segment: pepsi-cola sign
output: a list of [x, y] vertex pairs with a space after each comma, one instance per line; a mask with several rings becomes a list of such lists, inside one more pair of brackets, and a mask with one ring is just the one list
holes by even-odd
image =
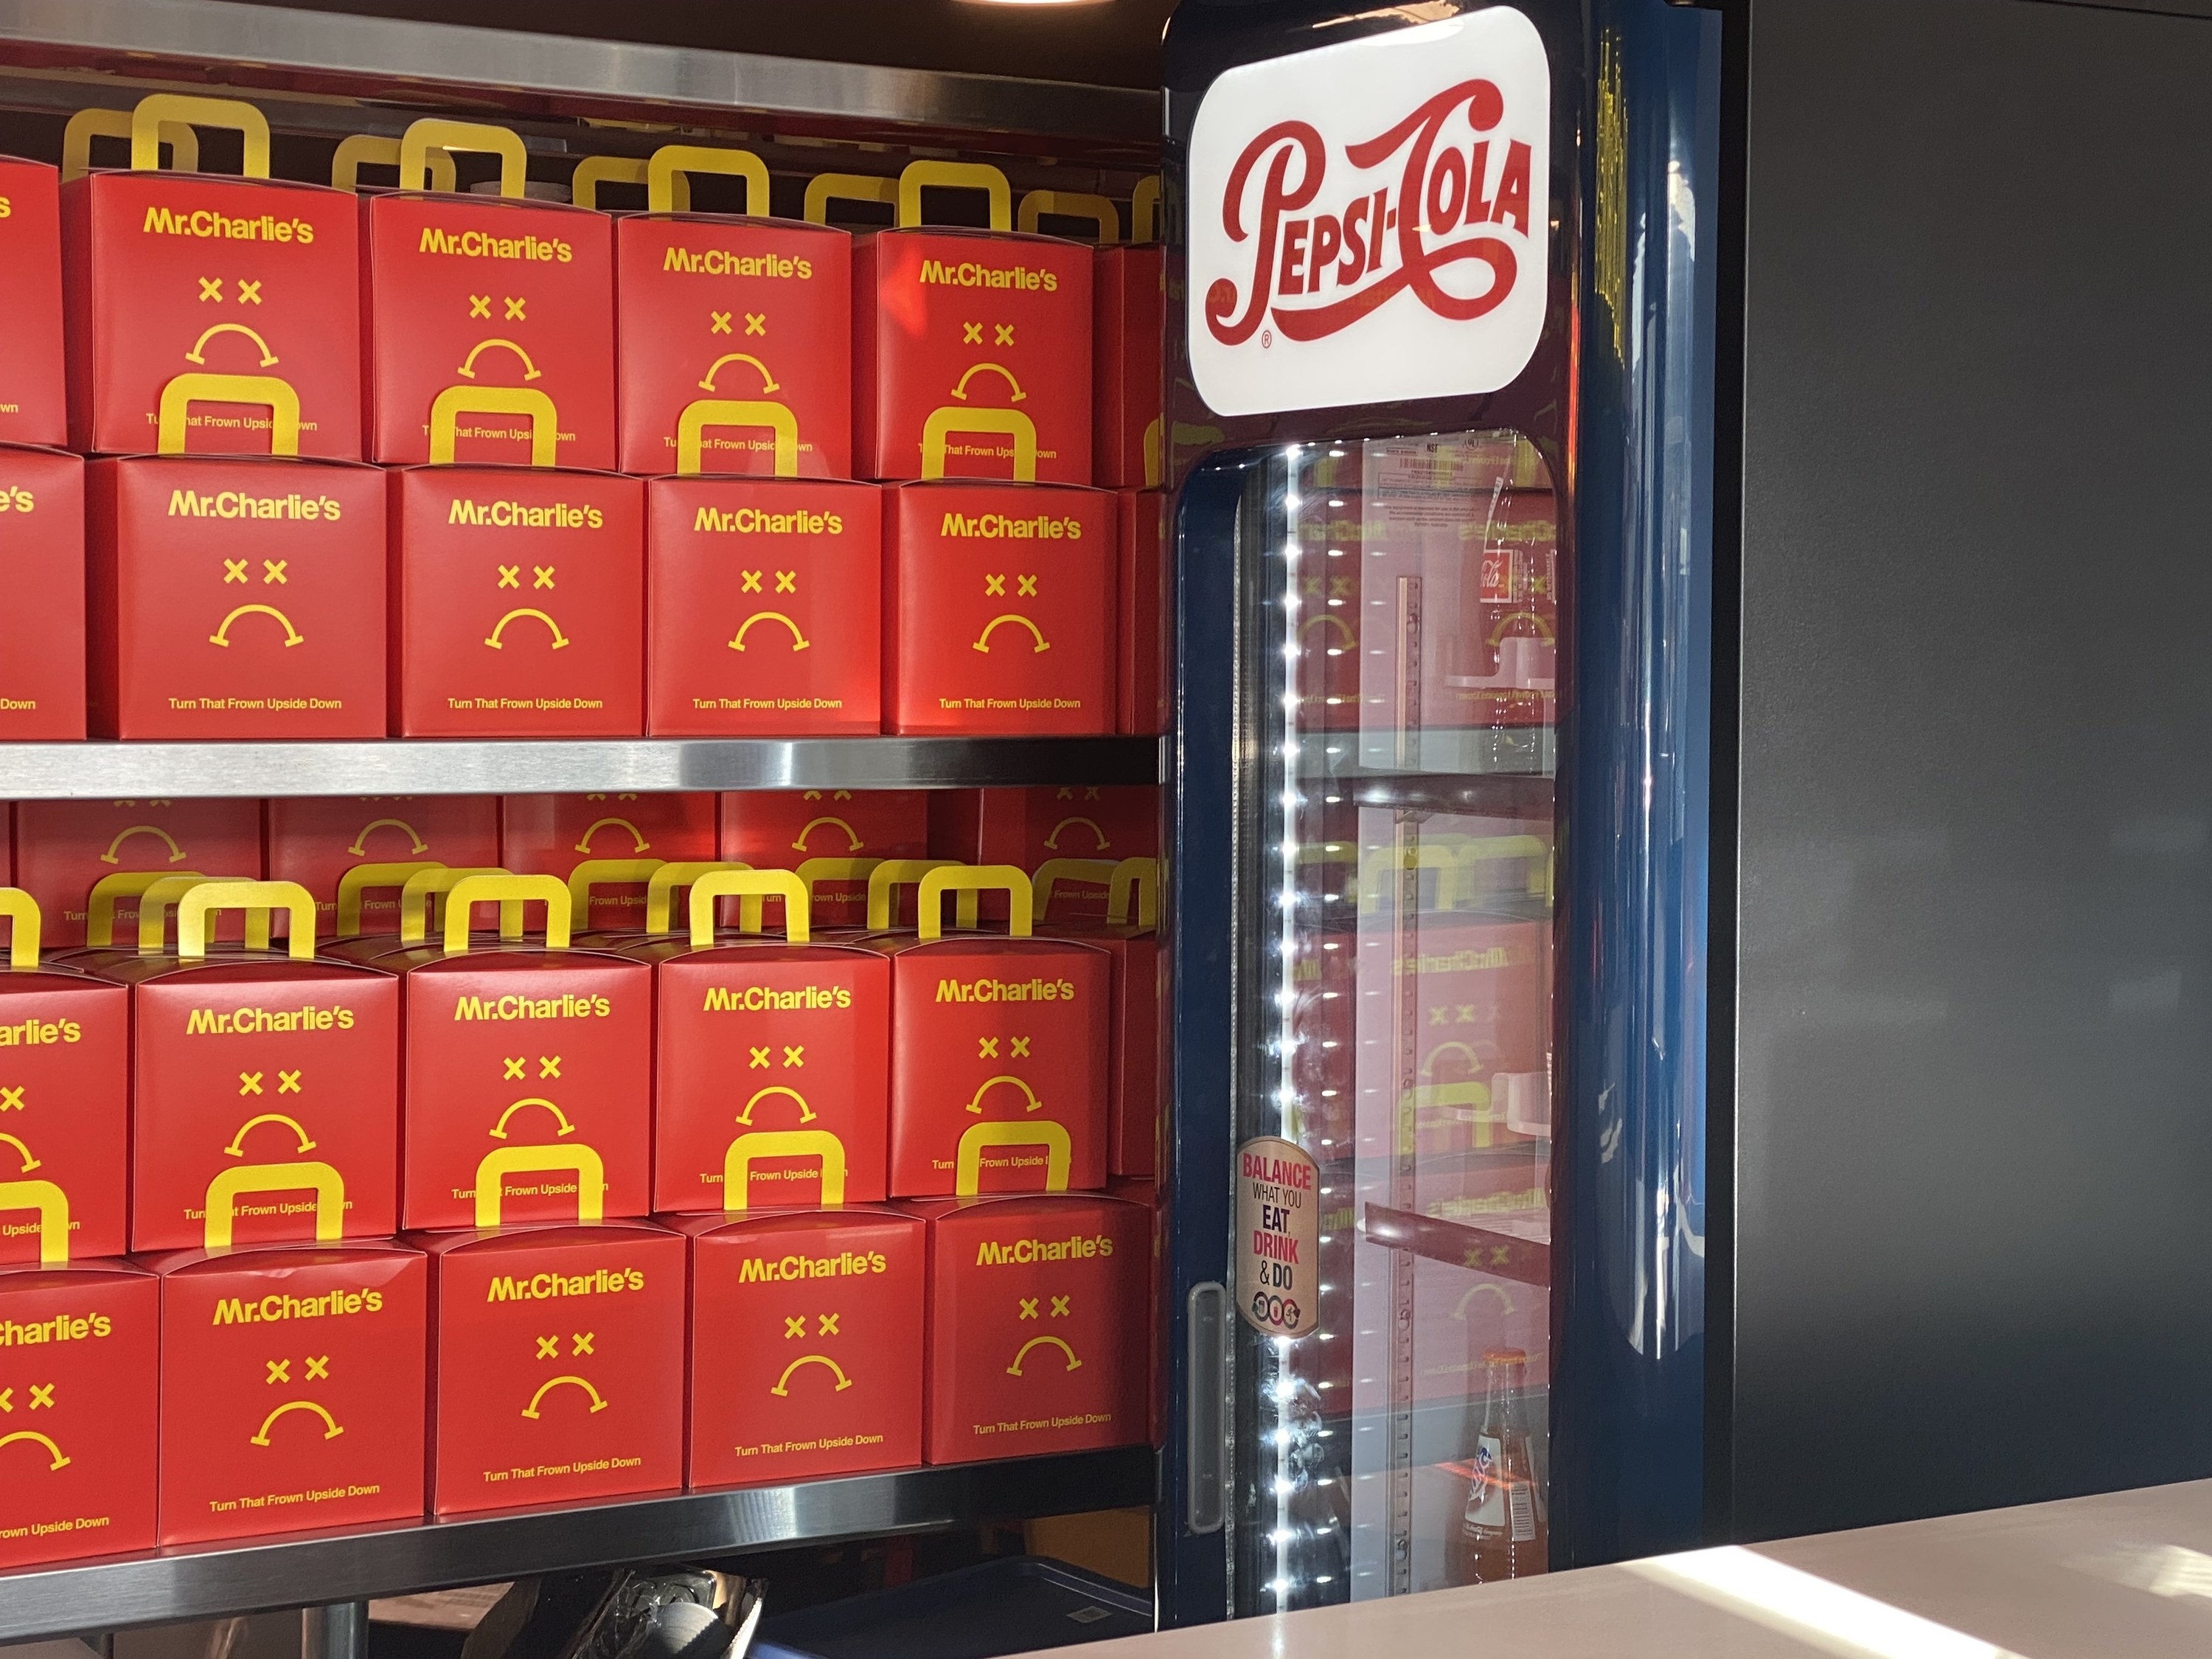
[[1228, 416], [1482, 393], [1506, 385], [1527, 365], [1542, 330], [1547, 301], [1551, 72], [1539, 30], [1519, 11], [1503, 6], [1239, 67], [1216, 80], [1197, 111], [1189, 149], [1188, 333], [1194, 386], [1212, 410]]

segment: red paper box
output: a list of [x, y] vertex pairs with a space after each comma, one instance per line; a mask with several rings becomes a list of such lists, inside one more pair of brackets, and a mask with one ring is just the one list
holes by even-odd
[[173, 1253], [149, 1263], [160, 1276], [161, 1321], [160, 1542], [170, 1546], [277, 1531], [352, 1526], [419, 1517], [424, 1510], [427, 1267], [421, 1252], [395, 1243], [357, 1241], [335, 1244]]
[[[500, 856], [498, 800], [491, 796], [367, 796], [352, 798], [273, 798], [267, 802], [267, 863], [270, 878], [296, 882], [313, 894], [316, 904], [319, 937], [388, 936], [398, 933], [401, 866], [441, 864], [455, 867], [495, 866]], [[349, 872], [377, 866], [394, 866], [391, 877], [362, 892], [356, 882], [356, 912], [339, 927], [340, 887]]]
[[[624, 792], [611, 794], [507, 796], [503, 800], [500, 864], [519, 873], [552, 875], [566, 883], [588, 864], [591, 880], [587, 908], [574, 913], [578, 926], [597, 933], [642, 933], [648, 864], [716, 860], [717, 798], [710, 793], [644, 793]], [[638, 866], [631, 879], [620, 879], [624, 864]]]
[[[362, 458], [361, 362], [357, 347], [360, 258], [356, 204], [343, 191], [270, 178], [267, 120], [249, 103], [159, 93], [143, 99], [131, 115], [132, 171], [92, 173], [62, 187], [70, 387], [70, 447], [88, 453], [136, 453], [153, 449], [172, 383], [206, 376], [219, 384], [276, 373], [295, 394], [298, 454], [355, 461]], [[204, 453], [265, 453], [272, 418], [262, 398], [223, 398], [217, 390], [189, 411], [191, 448]], [[245, 178], [155, 171], [161, 129], [179, 121], [243, 132]]]
[[155, 1544], [160, 1346], [157, 1281], [141, 1269], [122, 1261], [84, 1261], [67, 1267], [0, 1269], [0, 1400], [9, 1403], [0, 1417], [0, 1568], [147, 1549]]
[[1102, 1194], [931, 1203], [912, 1206], [928, 1218], [930, 1236], [926, 1462], [947, 1464], [1136, 1443], [1146, 1438], [1148, 1211]]
[[[764, 163], [750, 153], [671, 144], [647, 162], [648, 215], [620, 216], [614, 222], [620, 398], [620, 468], [649, 475], [679, 471], [679, 418], [702, 392], [722, 400], [774, 398], [794, 419], [794, 465], [780, 466], [775, 443], [765, 432], [718, 428], [707, 438], [696, 471], [843, 478], [852, 476], [851, 238], [842, 229], [769, 217], [769, 180]], [[679, 188], [691, 172], [734, 173], [746, 180], [745, 217], [678, 212]]]
[[1115, 501], [1106, 491], [941, 481], [898, 486], [884, 491], [884, 724], [886, 731], [913, 734], [1099, 735], [1114, 730]]
[[1118, 586], [1120, 593], [1116, 730], [1127, 735], [1159, 735], [1172, 724], [1171, 653], [1169, 647], [1173, 608], [1165, 520], [1168, 498], [1155, 492], [1123, 492], [1120, 497]]
[[433, 1258], [436, 1335], [431, 1480], [433, 1512], [442, 1516], [516, 1506], [575, 1504], [679, 1489], [683, 1480], [687, 1241], [651, 1224], [629, 1223], [449, 1234], [417, 1240]]
[[39, 967], [40, 918], [35, 902], [19, 889], [0, 889], [0, 917], [12, 918], [9, 967], [0, 973], [0, 1264], [120, 1255], [127, 1246], [130, 1108], [128, 1064], [131, 1036], [127, 994], [122, 988], [60, 966]]
[[699, 1217], [679, 1225], [692, 1238], [688, 1485], [691, 1487], [808, 1480], [914, 1466], [921, 1461], [927, 1231], [921, 1218], [885, 1210], [770, 1212], [727, 1222]]
[[[890, 1191], [900, 1197], [1096, 1188], [1104, 1184], [1111, 959], [1095, 945], [1031, 937], [1028, 878], [1008, 866], [933, 870], [921, 880], [920, 934], [877, 941], [891, 956], [892, 1028]], [[939, 933], [943, 895], [989, 886], [1012, 891], [1012, 935]]]
[[[867, 884], [864, 870], [837, 873], [838, 861], [920, 858], [927, 853], [927, 816], [931, 791], [755, 790], [722, 794], [720, 856], [758, 868], [787, 868], [799, 872], [810, 884], [811, 919], [815, 927], [863, 926], [866, 921]], [[770, 926], [779, 922], [781, 906], [771, 902], [765, 915]]]
[[[0, 613], [0, 741], [82, 738], [87, 734], [84, 465], [77, 457], [48, 450], [0, 446], [0, 587], [9, 597]], [[0, 252], [0, 304], [4, 304], [9, 277], [5, 252]], [[5, 161], [0, 161], [0, 197], [8, 187]], [[7, 374], [5, 350], [0, 348], [0, 380]], [[0, 411], [9, 407], [4, 384], [0, 386]], [[9, 429], [11, 417], [0, 413], [0, 431]], [[6, 221], [0, 218], [0, 244], [6, 240]]]
[[[401, 1224], [414, 1230], [645, 1215], [649, 1207], [653, 973], [645, 962], [570, 948], [568, 891], [549, 877], [472, 877], [453, 889], [445, 912], [444, 949], [420, 948], [379, 958], [381, 965], [401, 973], [407, 1025]], [[469, 947], [469, 912], [473, 904], [518, 898], [547, 904], [544, 944]]]
[[[1010, 187], [997, 168], [971, 163], [921, 161], [908, 164], [898, 185], [898, 228], [865, 235], [854, 245], [854, 268], [857, 465], [861, 477], [905, 480], [942, 473], [964, 477], [1032, 476], [1048, 483], [1082, 485], [1091, 480], [1091, 248], [1043, 236], [1012, 234]], [[929, 187], [986, 190], [990, 198], [991, 231], [921, 228], [922, 191]], [[1031, 471], [1015, 471], [1026, 453]]]
[[[390, 465], [455, 460], [606, 470], [616, 465], [612, 222], [606, 216], [570, 206], [523, 200], [524, 148], [519, 135], [497, 127], [429, 118], [415, 122], [401, 137], [400, 191], [362, 199], [368, 302], [367, 359], [373, 407], [370, 458]], [[501, 198], [423, 191], [431, 149], [496, 152], [501, 162]], [[455, 387], [471, 388], [471, 420], [457, 431], [439, 418], [440, 395]]]
[[368, 466], [281, 459], [185, 456], [182, 409], [214, 395], [276, 408], [276, 456], [296, 453], [289, 386], [266, 377], [182, 375], [163, 392], [161, 456], [95, 460], [88, 470], [91, 725], [94, 734], [137, 739], [380, 738], [386, 733], [386, 526], [383, 477]]
[[[392, 723], [398, 736], [599, 737], [641, 735], [643, 730], [644, 556], [642, 487], [639, 481], [604, 473], [441, 465], [390, 472]], [[550, 410], [533, 418], [546, 430]]]
[[[26, 801], [15, 805], [15, 883], [32, 894], [44, 916], [44, 944], [49, 951], [84, 945], [91, 891], [102, 878], [125, 872], [169, 874], [197, 871], [210, 875], [258, 878], [264, 871], [260, 802], [253, 799]], [[125, 896], [113, 904], [113, 922], [128, 940], [136, 927], [136, 896]], [[242, 922], [236, 916], [226, 916], [217, 937], [242, 938]]]
[[740, 1212], [766, 1206], [875, 1201], [885, 1197], [891, 966], [878, 951], [810, 942], [806, 908], [796, 878], [786, 871], [705, 875], [691, 891], [695, 907], [720, 896], [784, 889], [789, 940], [717, 945], [695, 928], [690, 948], [655, 947], [657, 1021], [653, 1208], [666, 1212]]
[[12, 319], [0, 351], [0, 443], [58, 446], [67, 442], [68, 425], [64, 343], [61, 243], [58, 175], [51, 165], [0, 155], [0, 314]]
[[[179, 957], [143, 957], [113, 963], [105, 972], [130, 988], [133, 1097], [131, 1247], [134, 1251], [389, 1235], [397, 1227], [399, 1133], [399, 983], [387, 973], [313, 957], [313, 900], [292, 884], [207, 884], [179, 902]], [[205, 957], [201, 905], [289, 904], [291, 956]]]
[[[1161, 999], [1160, 957], [1157, 932], [1157, 864], [1151, 859], [1131, 859], [1117, 867], [1086, 860], [1054, 860], [1039, 867], [1035, 885], [1038, 930], [1048, 935], [1072, 938], [1107, 951], [1114, 962], [1109, 1053], [1108, 1169], [1113, 1176], [1154, 1176], [1163, 1092], [1160, 1066]], [[1075, 866], [1075, 879], [1093, 885], [1111, 878], [1109, 915], [1104, 923], [1062, 921], [1054, 917], [1054, 902], [1066, 890], [1068, 866]]]
[[[1033, 872], [1049, 860], [1067, 858], [1115, 861], [1132, 857], [1158, 857], [1160, 830], [1160, 792], [1153, 786], [1049, 786], [1031, 787], [938, 792], [930, 798], [930, 850], [933, 856], [972, 864], [1010, 864]], [[1063, 921], [1103, 921], [1106, 915], [1106, 890], [1096, 884], [1073, 888], [1055, 901], [1054, 916]], [[1004, 898], [986, 893], [981, 914], [988, 920], [1004, 918]]]
[[[880, 614], [865, 598], [881, 591], [881, 494], [871, 484], [791, 478], [714, 478], [689, 476], [652, 479], [646, 485], [648, 605], [647, 730], [653, 735], [708, 736], [874, 734], [880, 727], [882, 683]], [[696, 471], [696, 446], [684, 471]]]
[[1164, 250], [1159, 244], [1100, 247], [1095, 264], [1095, 355], [1094, 483], [1115, 488], [1158, 489], [1164, 483], [1162, 469]]

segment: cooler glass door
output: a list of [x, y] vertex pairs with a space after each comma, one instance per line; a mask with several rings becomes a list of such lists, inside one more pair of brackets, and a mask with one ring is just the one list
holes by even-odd
[[[1261, 889], [1257, 1058], [1239, 1092], [1237, 1270], [1235, 1601], [1255, 1613], [1528, 1576], [1547, 1569], [1554, 995], [1553, 963], [1559, 588], [1552, 477], [1534, 447], [1510, 430], [1291, 445], [1250, 471], [1238, 527], [1261, 582], [1251, 655], [1261, 771], [1255, 860]], [[1259, 1175], [1298, 1183], [1299, 1152], [1312, 1162], [1318, 1224], [1310, 1235], [1243, 1191]], [[1309, 1240], [1318, 1247], [1313, 1272], [1297, 1266]], [[1318, 1305], [1285, 1306], [1283, 1285]]]

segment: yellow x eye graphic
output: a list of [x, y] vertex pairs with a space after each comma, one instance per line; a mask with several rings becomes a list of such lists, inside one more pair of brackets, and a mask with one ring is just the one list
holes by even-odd
[[731, 313], [710, 311], [710, 334], [729, 334], [732, 332]]
[[558, 1340], [556, 1335], [541, 1335], [537, 1338], [536, 1358], [558, 1358]]
[[1006, 591], [1006, 578], [1004, 574], [986, 574], [985, 580], [987, 595], [1003, 595]]
[[999, 1039], [994, 1036], [981, 1036], [978, 1038], [979, 1046], [978, 1058], [997, 1058], [999, 1054]]
[[1018, 1320], [1028, 1320], [1038, 1318], [1038, 1298], [1020, 1298], [1019, 1303]]
[[10, 1087], [0, 1086], [0, 1111], [27, 1109], [24, 1097], [27, 1085]]
[[498, 577], [496, 586], [500, 588], [520, 587], [520, 568], [519, 565], [501, 565], [497, 567]]
[[289, 560], [272, 560], [264, 558], [263, 562], [264, 568], [264, 585], [289, 585], [287, 574]]
[[525, 1060], [522, 1056], [506, 1057], [503, 1062], [504, 1067], [503, 1078], [507, 1079], [522, 1079], [525, 1075]]
[[749, 336], [764, 336], [766, 332], [766, 321], [765, 313], [747, 313], [745, 333]]
[[840, 1314], [832, 1313], [818, 1316], [818, 1335], [840, 1334], [839, 1327]]
[[805, 1322], [804, 1316], [785, 1316], [785, 1336], [787, 1340], [804, 1337], [805, 1334]]
[[1026, 596], [1036, 596], [1038, 592], [1038, 576], [1032, 574], [1018, 575], [1017, 584], [1018, 594]]
[[796, 571], [777, 571], [775, 592], [796, 592]]
[[749, 1068], [767, 1068], [770, 1063], [769, 1058], [770, 1049], [767, 1047], [751, 1047], [748, 1046], [750, 1057]]
[[471, 295], [469, 317], [489, 319], [490, 315], [490, 296]]
[[54, 1394], [57, 1384], [31, 1384], [31, 1398], [29, 1409], [55, 1408]]
[[263, 1094], [262, 1080], [264, 1073], [239, 1073], [240, 1080], [240, 1093], [242, 1097], [251, 1095], [258, 1096]]
[[265, 1383], [289, 1382], [289, 1360], [286, 1358], [269, 1359], [265, 1364], [267, 1375], [264, 1379]]
[[743, 570], [741, 574], [741, 592], [762, 592], [763, 572], [757, 570]]
[[1014, 325], [1010, 324], [994, 324], [994, 344], [1011, 344], [1014, 343]]
[[1012, 1057], [1030, 1057], [1031, 1038], [1024, 1036], [1015, 1036], [1011, 1041], [1011, 1052]]
[[507, 319], [526, 320], [525, 311], [526, 298], [508, 296], [505, 300], [505, 316]]
[[241, 304], [261, 304], [260, 291], [262, 281], [240, 279], [239, 286], [239, 300]]
[[198, 278], [199, 288], [199, 299], [204, 302], [211, 300], [220, 302], [222, 298], [222, 278]]
[[803, 1051], [803, 1045], [795, 1046], [785, 1045], [783, 1052], [783, 1064], [787, 1066], [796, 1067], [804, 1066]]
[[963, 324], [963, 343], [982, 343], [982, 325], [978, 322], [967, 322]]
[[562, 1057], [556, 1054], [539, 1057], [540, 1070], [538, 1074], [541, 1079], [558, 1079], [561, 1075]]
[[571, 1356], [592, 1355], [595, 1333], [572, 1334]]
[[303, 1069], [289, 1072], [279, 1071], [277, 1092], [280, 1096], [288, 1093], [295, 1094], [302, 1092], [301, 1080]]
[[1072, 1296], [1054, 1296], [1051, 1299], [1051, 1316], [1054, 1317], [1071, 1317]]
[[223, 580], [226, 584], [234, 581], [242, 584], [248, 582], [246, 571], [247, 559], [234, 559], [223, 560], [226, 574]]
[[533, 565], [533, 588], [553, 589], [556, 586], [556, 567], [551, 565], [541, 566]]
[[326, 1380], [329, 1376], [329, 1356], [310, 1357], [307, 1359], [306, 1380]]

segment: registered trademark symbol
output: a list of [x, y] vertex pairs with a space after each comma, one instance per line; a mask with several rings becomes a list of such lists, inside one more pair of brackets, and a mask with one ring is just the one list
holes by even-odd
[[1263, 330], [1261, 336], [1261, 343], [1264, 349], [1272, 346], [1273, 337], [1272, 330]]

